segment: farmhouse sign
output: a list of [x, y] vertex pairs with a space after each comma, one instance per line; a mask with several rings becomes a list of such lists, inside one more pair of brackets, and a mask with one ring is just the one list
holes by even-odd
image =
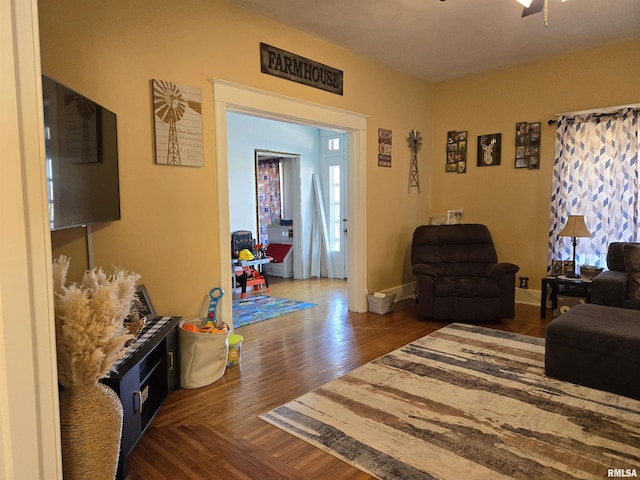
[[261, 72], [337, 94], [343, 96], [343, 71], [328, 66], [291, 53], [263, 43], [260, 43]]

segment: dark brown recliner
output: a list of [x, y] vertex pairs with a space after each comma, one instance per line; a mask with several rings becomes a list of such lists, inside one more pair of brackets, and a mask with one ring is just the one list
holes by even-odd
[[414, 232], [411, 253], [412, 271], [416, 278], [418, 309], [419, 316], [439, 320], [465, 322], [482, 322], [514, 317], [515, 293], [515, 273], [519, 271], [519, 266], [509, 263], [498, 263], [496, 251], [490, 232], [485, 225], [473, 224], [456, 224], [454, 225], [426, 225], [418, 227]]

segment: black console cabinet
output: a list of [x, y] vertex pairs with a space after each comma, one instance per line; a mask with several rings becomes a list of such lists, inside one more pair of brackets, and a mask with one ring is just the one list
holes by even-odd
[[123, 430], [117, 479], [125, 479], [127, 475], [127, 458], [166, 398], [169, 392], [177, 387], [179, 378], [177, 340], [177, 325], [181, 317], [158, 317], [145, 327], [135, 343], [131, 346], [127, 355], [117, 363], [114, 371], [102, 381], [117, 393], [123, 405]]

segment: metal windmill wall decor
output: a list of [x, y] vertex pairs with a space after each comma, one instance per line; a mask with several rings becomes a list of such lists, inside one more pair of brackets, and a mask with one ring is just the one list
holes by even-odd
[[417, 153], [420, 149], [422, 144], [422, 137], [420, 132], [412, 129], [409, 134], [407, 141], [411, 152], [411, 160], [410, 165], [409, 180], [408, 191], [410, 192], [412, 187], [416, 187], [418, 189], [418, 193], [420, 193], [419, 177], [418, 172], [417, 157]]

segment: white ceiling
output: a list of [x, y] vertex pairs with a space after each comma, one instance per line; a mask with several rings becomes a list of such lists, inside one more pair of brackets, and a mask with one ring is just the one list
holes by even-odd
[[[430, 81], [439, 81], [560, 55], [573, 51], [640, 37], [640, 0], [549, 0], [548, 26], [545, 27], [543, 12], [521, 18], [523, 7], [515, 0], [226, 0], [230, 3], [243, 7], [400, 70]], [[298, 54], [295, 45], [273, 45]], [[345, 65], [335, 65], [325, 59], [312, 58], [336, 68], [345, 69]]]

